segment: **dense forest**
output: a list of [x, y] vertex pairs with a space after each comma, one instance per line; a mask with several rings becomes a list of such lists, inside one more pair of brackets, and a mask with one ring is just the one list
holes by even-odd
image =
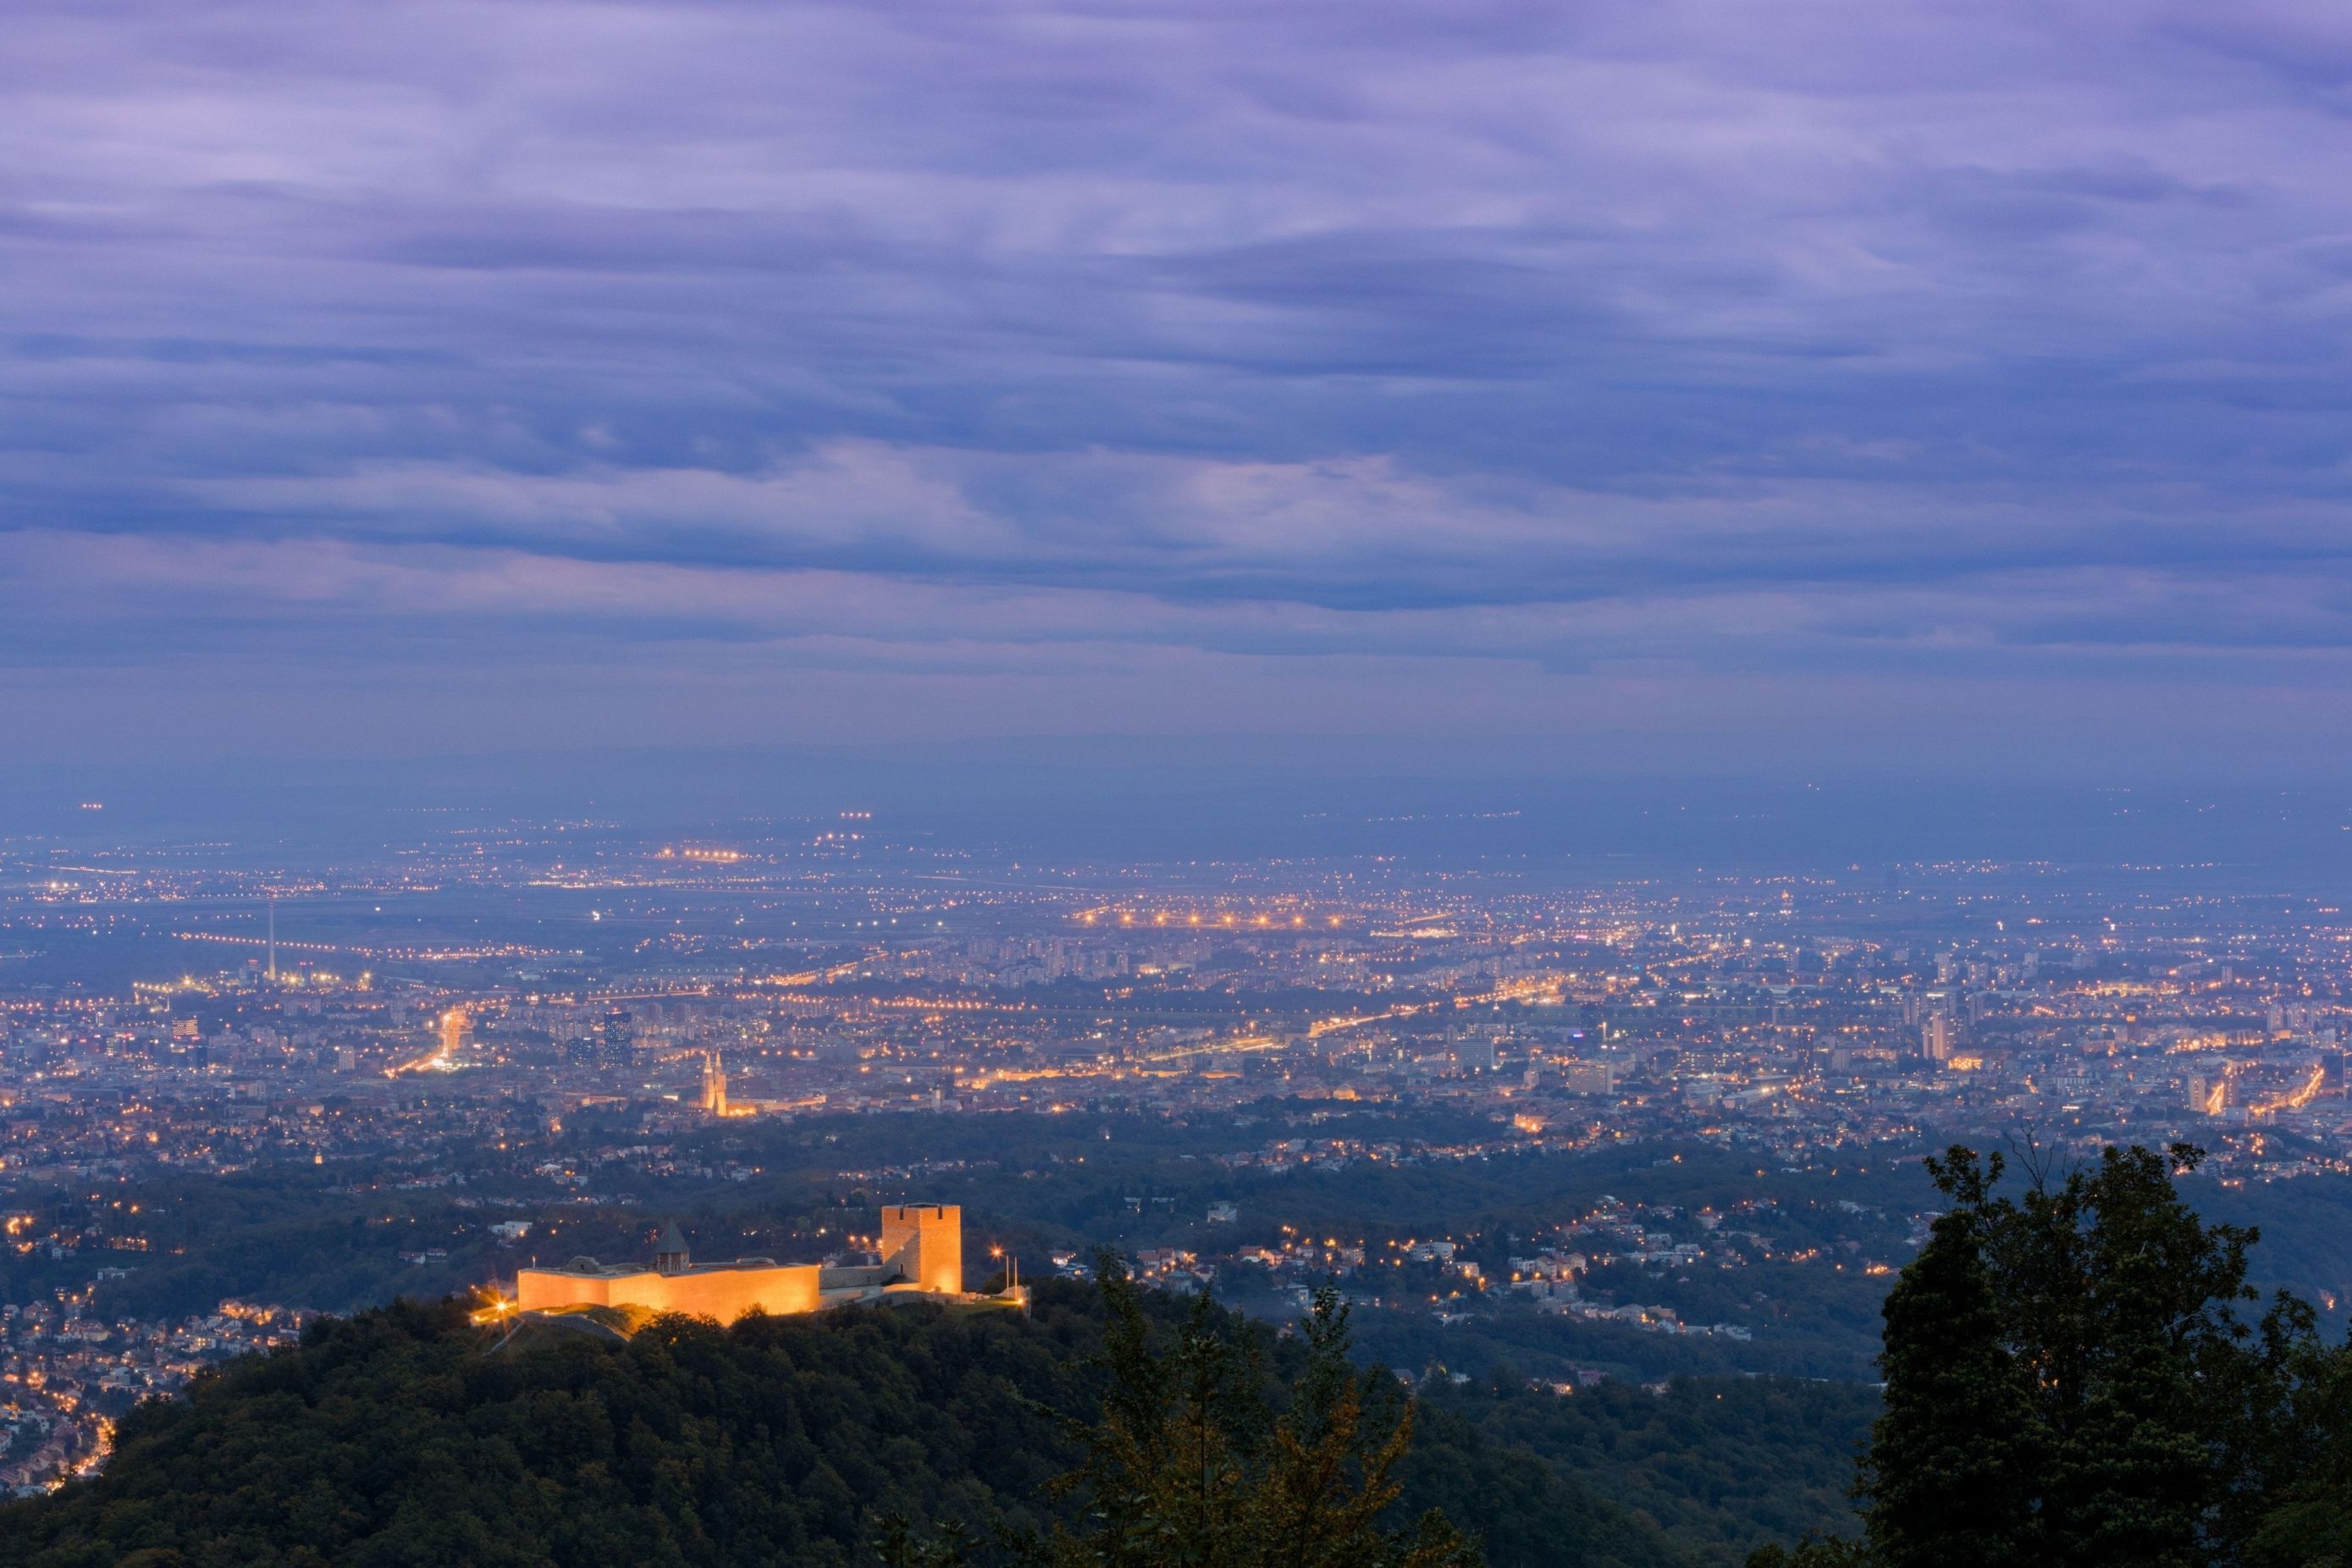
[[1884, 1303], [1883, 1386], [1737, 1377], [1559, 1391], [1495, 1362], [1477, 1379], [1425, 1367], [1417, 1385], [1360, 1357], [1336, 1289], [1281, 1329], [1212, 1303], [1140, 1290], [1106, 1248], [1095, 1285], [1049, 1281], [1029, 1314], [917, 1304], [717, 1324], [665, 1317], [625, 1335], [574, 1320], [483, 1327], [456, 1300], [403, 1303], [313, 1325], [299, 1345], [232, 1364], [177, 1401], [134, 1411], [103, 1476], [0, 1511], [0, 1566], [288, 1564], [881, 1563], [891, 1568], [1692, 1568], [1746, 1561], [1756, 1568], [2345, 1568], [2352, 1555], [2352, 1352], [2298, 1298], [2252, 1285], [2257, 1232], [2207, 1216], [2183, 1193], [2202, 1155], [2178, 1145], [2061, 1166], [2029, 1150], [2021, 1171], [1957, 1147], [1926, 1167], [1945, 1206]]
[[[1140, 1376], [1108, 1355], [1117, 1320], [1092, 1286], [1041, 1286], [1031, 1318], [914, 1306], [712, 1324], [664, 1319], [625, 1341], [541, 1324], [507, 1335], [475, 1325], [458, 1303], [404, 1303], [315, 1325], [299, 1347], [236, 1363], [177, 1403], [144, 1406], [122, 1425], [117, 1456], [100, 1478], [0, 1511], [0, 1563], [37, 1565], [390, 1564], [871, 1563], [898, 1531], [904, 1561], [942, 1560], [940, 1542], [1040, 1543], [1098, 1510], [1055, 1479], [1085, 1472], [1093, 1418]], [[1864, 1390], [1752, 1380], [1690, 1380], [1659, 1393], [1627, 1386], [1555, 1395], [1520, 1381], [1499, 1387], [1448, 1384], [1415, 1405], [1382, 1521], [1400, 1531], [1439, 1510], [1497, 1567], [1664, 1568], [1735, 1562], [1766, 1537], [1833, 1529], [1848, 1519], [1842, 1481], [1875, 1404]], [[1135, 1292], [1151, 1339], [1172, 1359], [1202, 1332], [1226, 1348], [1232, 1375], [1290, 1411], [1313, 1368], [1312, 1336]], [[1366, 1385], [1402, 1389], [1384, 1372]]]

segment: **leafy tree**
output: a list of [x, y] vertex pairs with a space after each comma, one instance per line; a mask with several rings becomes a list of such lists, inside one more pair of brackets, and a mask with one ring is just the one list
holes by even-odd
[[[1871, 1562], [1887, 1568], [1989, 1568], [2056, 1562], [2090, 1568], [2198, 1568], [2237, 1562], [2317, 1563], [2352, 1540], [2352, 1512], [2314, 1472], [2352, 1480], [2352, 1352], [2321, 1347], [2309, 1307], [2283, 1295], [2256, 1325], [2244, 1321], [2252, 1228], [2206, 1222], [2179, 1196], [2175, 1178], [2196, 1169], [2203, 1152], [2179, 1143], [2166, 1151], [2105, 1149], [2096, 1164], [2057, 1173], [2036, 1163], [2020, 1195], [1997, 1193], [2005, 1164], [1957, 1145], [1927, 1169], [1951, 1206], [1885, 1303], [1885, 1406], [1857, 1473]], [[1818, 1542], [1750, 1561], [1764, 1568], [1850, 1562], [1853, 1548]]]
[[2252, 1568], [2352, 1568], [2352, 1349], [2322, 1347], [2312, 1331], [2310, 1308], [2286, 1300], [2263, 1324], [2262, 1352], [2252, 1394], [2241, 1403], [2244, 1417], [2239, 1449], [2246, 1458], [2244, 1472], [2225, 1507], [2236, 1526], [2230, 1536], [2243, 1542], [2242, 1560]]
[[2031, 1369], [2009, 1341], [1988, 1249], [1988, 1189], [2002, 1173], [1998, 1155], [1986, 1168], [1957, 1150], [1952, 1160], [1930, 1169], [1956, 1206], [1936, 1221], [1929, 1239], [1885, 1303], [1885, 1411], [1875, 1425], [1858, 1488], [1874, 1501], [1866, 1521], [1871, 1545], [1888, 1568], [2000, 1568], [2039, 1561], [2034, 1491], [2042, 1471], [2041, 1435], [2032, 1411]]
[[[2210, 1534], [2233, 1466], [2228, 1392], [2246, 1386], [2249, 1331], [2236, 1314], [2236, 1304], [2256, 1299], [2245, 1282], [2252, 1229], [2205, 1224], [2179, 1196], [2172, 1178], [2201, 1162], [2201, 1151], [2174, 1144], [2168, 1157], [2143, 1148], [2104, 1150], [2097, 1167], [2035, 1180], [2019, 1201], [1986, 1200], [1980, 1188], [1966, 1194], [1993, 1241], [1989, 1256], [2013, 1328], [2014, 1348], [2032, 1373], [2037, 1436], [2048, 1458], [2039, 1500], [2045, 1548], [2058, 1559], [2092, 1567], [2181, 1568], [2208, 1559]], [[1948, 1196], [1963, 1191], [1962, 1150], [1937, 1177]]]

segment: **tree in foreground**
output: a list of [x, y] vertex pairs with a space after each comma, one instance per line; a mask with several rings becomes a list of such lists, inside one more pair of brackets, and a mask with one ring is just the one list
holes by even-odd
[[2322, 1563], [2332, 1542], [2352, 1543], [2352, 1514], [2313, 1473], [2352, 1476], [2352, 1382], [2346, 1351], [2320, 1345], [2310, 1309], [2284, 1294], [2257, 1325], [2242, 1319], [2252, 1229], [2203, 1223], [2174, 1184], [2203, 1160], [2201, 1151], [2178, 1143], [2166, 1152], [2107, 1149], [2095, 1165], [2055, 1175], [2038, 1168], [2017, 1197], [1998, 1192], [2005, 1165], [1957, 1146], [1927, 1168], [1950, 1206], [1885, 1303], [1885, 1406], [1858, 1471], [1866, 1542], [1817, 1542], [1756, 1553], [1752, 1568], [1991, 1568], [2061, 1562], [2074, 1568], [2205, 1568], [2209, 1563]]
[[1202, 1297], [1160, 1350], [1140, 1292], [1114, 1252], [1104, 1252], [1097, 1268], [1108, 1321], [1097, 1367], [1106, 1380], [1097, 1415], [1063, 1420], [1079, 1461], [1046, 1489], [1076, 1515], [1045, 1536], [994, 1529], [985, 1547], [958, 1526], [924, 1537], [896, 1515], [880, 1520], [874, 1542], [883, 1568], [964, 1568], [978, 1557], [1035, 1568], [1484, 1568], [1478, 1549], [1434, 1510], [1402, 1529], [1386, 1522], [1402, 1489], [1393, 1475], [1412, 1447], [1414, 1411], [1392, 1376], [1376, 1370], [1359, 1374], [1349, 1361], [1349, 1311], [1333, 1289], [1319, 1291], [1304, 1323], [1305, 1360], [1279, 1407], [1269, 1396], [1271, 1380], [1253, 1342], [1234, 1333], [1231, 1319]]
[[1055, 1568], [1475, 1568], [1477, 1551], [1434, 1511], [1402, 1530], [1383, 1522], [1401, 1489], [1393, 1473], [1412, 1444], [1412, 1411], [1392, 1377], [1376, 1371], [1359, 1374], [1349, 1360], [1348, 1310], [1333, 1289], [1319, 1291], [1304, 1326], [1307, 1356], [1284, 1408], [1273, 1409], [1259, 1359], [1228, 1335], [1221, 1314], [1202, 1298], [1163, 1352], [1155, 1351], [1139, 1291], [1115, 1257], [1105, 1255], [1098, 1268], [1108, 1318], [1104, 1360], [1109, 1381], [1098, 1420], [1072, 1426], [1085, 1458], [1060, 1485], [1085, 1506], [1081, 1523], [1056, 1534], [1046, 1549]]
[[1885, 1411], [1874, 1426], [1860, 1484], [1872, 1501], [1867, 1516], [1869, 1541], [1881, 1561], [1908, 1568], [2009, 1568], [2039, 1561], [2033, 1496], [2045, 1461], [2032, 1408], [2032, 1374], [2011, 1344], [1988, 1258], [1987, 1189], [2001, 1173], [1998, 1156], [1987, 1171], [1969, 1159], [1930, 1169], [1957, 1205], [1936, 1221], [1929, 1240], [1887, 1296], [1881, 1366], [1885, 1374]]

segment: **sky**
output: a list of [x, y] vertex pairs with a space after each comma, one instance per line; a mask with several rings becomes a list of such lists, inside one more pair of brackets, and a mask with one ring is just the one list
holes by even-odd
[[1150, 759], [1322, 747], [1350, 767], [1919, 771], [2014, 778], [2334, 778], [2351, 727], [2352, 10], [2302, 0], [1527, 4], [1294, 0], [661, 4], [15, 0], [0, 59], [0, 723], [15, 763], [555, 753], [586, 748], [1076, 746]]

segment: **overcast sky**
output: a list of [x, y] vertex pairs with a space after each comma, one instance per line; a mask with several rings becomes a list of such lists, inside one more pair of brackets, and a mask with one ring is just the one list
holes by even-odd
[[17, 758], [425, 752], [559, 745], [1148, 735], [1389, 737], [1420, 759], [1500, 741], [1655, 764], [2329, 772], [2351, 721], [2352, 8], [2328, 4], [1816, 0], [1580, 5], [1191, 0], [1164, 4], [318, 5], [16, 0], [0, 57], [0, 702]]

